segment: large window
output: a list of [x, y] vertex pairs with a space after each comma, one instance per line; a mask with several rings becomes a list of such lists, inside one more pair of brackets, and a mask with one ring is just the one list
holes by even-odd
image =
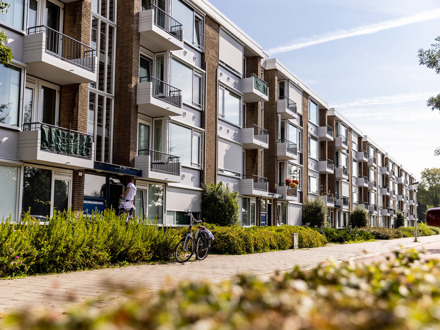
[[309, 150], [308, 154], [310, 158], [317, 159], [319, 158], [318, 142], [316, 138], [309, 136]]
[[339, 137], [343, 137], [347, 138], [348, 136], [348, 128], [344, 125], [339, 122], [336, 122], [336, 136]]
[[220, 117], [229, 122], [238, 126], [242, 127], [242, 112], [241, 101], [241, 97], [228, 90], [223, 87], [219, 87], [219, 111]]
[[314, 194], [318, 194], [319, 191], [318, 178], [311, 176], [309, 176], [309, 181], [308, 179], [309, 187], [309, 193]]
[[278, 225], [287, 225], [287, 207], [288, 203], [283, 202], [279, 202], [281, 203], [278, 203]]
[[0, 165], [0, 180], [2, 183], [2, 189], [0, 189], [0, 221], [5, 218], [11, 217], [12, 222], [16, 220], [17, 191], [18, 177], [18, 167], [12, 166]]
[[204, 32], [203, 27], [203, 18], [195, 13], [194, 10], [189, 7], [180, 0], [173, 0], [172, 4], [173, 6], [172, 17], [182, 24], [184, 33], [183, 34], [185, 41], [195, 46], [199, 47], [203, 47], [203, 36]]
[[182, 91], [182, 98], [183, 102], [198, 107], [202, 107], [203, 101], [203, 92], [202, 75], [191, 68], [185, 65], [178, 61], [173, 58], [171, 62], [171, 85], [178, 88]]
[[17, 127], [18, 126], [20, 93], [21, 70], [17, 68], [0, 64], [0, 124]]
[[317, 126], [318, 126], [319, 120], [319, 109], [318, 105], [313, 102], [309, 100], [309, 121]]
[[359, 167], [359, 166], [358, 162], [354, 161], [352, 163], [352, 176], [354, 177], [358, 177], [359, 169], [358, 171]]
[[4, 1], [9, 4], [9, 8], [8, 8], [6, 13], [2, 14], [0, 11], [0, 22], [8, 25], [20, 30], [24, 29], [23, 23], [24, 21], [23, 16], [24, 18], [24, 0], [6, 0], [8, 1]]
[[190, 129], [170, 122], [170, 147], [169, 149], [171, 154], [180, 157], [180, 161], [182, 165], [190, 166], [201, 167], [201, 134]]
[[163, 225], [163, 217], [164, 211], [163, 207], [164, 199], [164, 186], [156, 184], [149, 184], [148, 187], [143, 187], [139, 186], [136, 196], [136, 216], [142, 217], [146, 217], [152, 222], [156, 222]]

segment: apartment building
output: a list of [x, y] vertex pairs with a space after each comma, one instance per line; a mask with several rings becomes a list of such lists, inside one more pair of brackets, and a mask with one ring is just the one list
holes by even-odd
[[[240, 218], [242, 226], [256, 226], [289, 224], [302, 225], [303, 202], [310, 198], [323, 198], [329, 208], [329, 220], [335, 228], [347, 226], [349, 211], [358, 205], [368, 208], [372, 225], [392, 226], [396, 211], [404, 211], [409, 226], [417, 219], [416, 181], [409, 173], [368, 137], [344, 118], [276, 59], [271, 59], [258, 44], [206, 0], [143, 0], [129, 1], [105, 0], [15, 0], [6, 14], [0, 16], [0, 28], [5, 30], [14, 54], [12, 64], [0, 66], [0, 176], [5, 189], [0, 192], [0, 216], [15, 219], [30, 209], [32, 215], [39, 217], [51, 216], [55, 210], [72, 209], [76, 212], [90, 213], [117, 206], [127, 176], [135, 176], [138, 189], [136, 197], [136, 213], [165, 225], [183, 225], [188, 223], [187, 212], [200, 213], [201, 185], [221, 182], [239, 194]], [[289, 180], [297, 180], [297, 186], [288, 184]]]

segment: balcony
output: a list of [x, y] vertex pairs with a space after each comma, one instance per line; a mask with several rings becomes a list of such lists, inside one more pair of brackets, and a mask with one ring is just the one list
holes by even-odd
[[376, 167], [377, 162], [375, 157], [369, 157], [368, 160], [368, 167]]
[[385, 196], [390, 196], [390, 189], [387, 187], [384, 188], [384, 187], [380, 189], [380, 194], [381, 194]]
[[404, 199], [405, 199], [403, 195], [397, 195], [397, 199], [396, 197], [397, 201], [404, 201]]
[[325, 160], [320, 160], [318, 163], [318, 171], [322, 174], [334, 174], [334, 169], [335, 167], [333, 161], [329, 159]]
[[348, 141], [347, 137], [343, 136], [339, 136], [335, 138], [335, 146], [336, 150], [347, 150], [348, 148]]
[[34, 76], [62, 85], [96, 82], [96, 55], [94, 49], [76, 40], [46, 26], [35, 26], [28, 29], [28, 34], [24, 36], [23, 47], [23, 60], [27, 65], [27, 73]]
[[363, 202], [365, 203], [360, 203], [357, 205], [358, 207], [367, 211], [368, 211], [369, 206], [368, 203]]
[[373, 191], [375, 191], [377, 188], [377, 184], [375, 180], [369, 180], [368, 186], [368, 190]]
[[288, 140], [284, 139], [279, 139], [277, 143], [277, 154], [278, 160], [296, 160], [298, 156], [298, 153], [297, 144]]
[[255, 75], [252, 75], [252, 77], [246, 78], [242, 78], [239, 82], [238, 88], [243, 94], [243, 101], [247, 103], [260, 102], [267, 102], [268, 100], [269, 91], [268, 84], [264, 81]]
[[408, 218], [408, 220], [413, 221], [415, 220], [415, 215], [409, 215]]
[[361, 187], [368, 187], [369, 185], [369, 181], [367, 177], [359, 177], [361, 178], [357, 178], [357, 185]]
[[290, 188], [289, 186], [283, 185], [279, 185], [277, 188], [277, 194], [282, 195], [285, 200], [295, 201], [300, 202], [300, 192], [299, 192], [297, 187], [295, 188]]
[[416, 185], [410, 184], [412, 185], [409, 185], [408, 189], [411, 191], [416, 191], [417, 189], [417, 185]]
[[161, 9], [154, 5], [148, 5], [146, 10], [142, 10], [139, 14], [139, 25], [140, 41], [141, 45], [145, 46], [153, 52], [159, 52], [180, 50], [184, 48], [183, 35], [183, 31], [182, 24], [177, 21]]
[[380, 174], [387, 175], [391, 174], [390, 173], [389, 169], [387, 168], [389, 167], [380, 167]]
[[182, 103], [181, 90], [174, 87], [154, 77], [142, 77], [140, 82], [137, 86], [137, 103], [139, 112], [150, 117], [178, 116], [182, 115]]
[[375, 214], [377, 211], [377, 205], [373, 204], [371, 205], [369, 205], [368, 210], [369, 213]]
[[337, 180], [342, 180], [340, 179], [348, 180], [349, 172], [347, 167], [345, 166], [340, 166], [335, 169], [335, 175]]
[[367, 152], [365, 151], [361, 151], [363, 152], [357, 152], [356, 155], [356, 160], [360, 162], [368, 162]]
[[18, 158], [22, 161], [52, 165], [56, 164], [71, 168], [80, 168], [93, 169], [94, 165], [94, 155], [93, 136], [83, 133], [42, 123], [28, 123], [23, 125], [23, 130], [19, 132], [18, 143]]
[[348, 209], [349, 207], [349, 197], [340, 196], [339, 199], [337, 196], [335, 203], [335, 207], [341, 208], [344, 209]]
[[267, 130], [258, 126], [254, 124], [252, 128], [244, 128], [240, 130], [240, 140], [243, 145], [243, 149], [268, 149], [268, 144], [269, 136]]
[[239, 191], [240, 195], [253, 196], [268, 196], [268, 179], [263, 177], [255, 176], [257, 175], [253, 175], [241, 180], [239, 184]]
[[410, 199], [409, 199], [408, 203], [410, 206], [414, 206], [416, 204], [415, 201], [416, 200]]
[[389, 210], [386, 208], [384, 209], [380, 209], [380, 215], [383, 216], [390, 216]]
[[181, 181], [180, 173], [181, 171], [180, 157], [175, 156], [165, 153], [152, 150], [146, 149], [144, 150], [139, 150], [138, 154], [135, 158], [135, 167], [142, 170], [142, 178], [163, 182], [172, 182], [177, 183]]
[[333, 194], [329, 193], [325, 195], [321, 195], [320, 197], [325, 203], [327, 207], [334, 207], [335, 205], [335, 196]]
[[399, 184], [403, 184], [404, 182], [404, 178], [402, 177], [397, 177], [396, 182]]
[[327, 125], [326, 126], [322, 126], [318, 127], [318, 136], [321, 141], [333, 141], [334, 139], [334, 130], [331, 126]]
[[295, 102], [290, 99], [286, 97], [283, 97], [277, 100], [277, 114], [280, 115], [281, 119], [292, 119], [297, 118], [297, 106]]

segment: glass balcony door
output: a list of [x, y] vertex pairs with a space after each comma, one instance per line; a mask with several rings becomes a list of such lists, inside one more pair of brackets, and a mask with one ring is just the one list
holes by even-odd
[[42, 80], [34, 79], [29, 78], [26, 83], [26, 87], [24, 93], [23, 123], [25, 124], [38, 122], [56, 126], [59, 124], [59, 86], [47, 82]]
[[44, 13], [44, 25], [51, 28], [46, 31], [46, 49], [56, 54], [61, 54], [62, 48], [62, 35], [56, 32], [62, 33], [62, 21], [61, 16], [62, 8], [62, 4], [57, 1], [46, 1], [46, 5]]

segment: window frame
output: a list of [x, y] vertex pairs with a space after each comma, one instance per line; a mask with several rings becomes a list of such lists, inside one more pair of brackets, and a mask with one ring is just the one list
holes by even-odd
[[[18, 88], [17, 111], [16, 126], [4, 123], [0, 123], [0, 128], [4, 127], [6, 128], [17, 129], [17, 130], [21, 128], [23, 115], [22, 116], [23, 111], [22, 111], [24, 99], [24, 90], [25, 86], [23, 86], [24, 72], [23, 68], [20, 67], [15, 65], [11, 65], [11, 63], [7, 64], [0, 64], [0, 66], [4, 66], [5, 68], [9, 68], [13, 70], [18, 71], [18, 75], [19, 79], [18, 84]], [[9, 84], [10, 86], [10, 82], [9, 80]]]
[[[204, 84], [205, 80], [205, 76], [203, 72], [192, 66], [179, 58], [175, 56], [171, 56], [170, 59], [170, 83], [176, 88], [180, 88], [173, 83], [173, 75], [174, 73], [172, 69], [173, 65], [173, 61], [177, 62], [177, 63], [191, 71], [192, 78], [191, 85], [191, 103], [186, 102], [182, 95], [182, 103], [190, 106], [200, 110], [204, 110], [204, 91], [205, 87]], [[199, 92], [199, 101], [195, 101], [195, 83], [196, 79], [200, 79], [200, 84], [198, 92]]]
[[[218, 117], [222, 120], [229, 123], [230, 124], [235, 126], [241, 128], [243, 127], [244, 117], [245, 117], [243, 113], [243, 103], [244, 103], [241, 95], [221, 84], [219, 84], [218, 90], [219, 94], [218, 99]], [[238, 115], [239, 113], [239, 124], [233, 122], [227, 119], [225, 112], [225, 104], [226, 92], [228, 92], [230, 96], [231, 95], [236, 96], [239, 100]]]
[[[172, 121], [168, 124], [170, 125], [169, 130], [170, 134], [169, 135], [169, 141], [168, 150], [172, 149], [171, 148], [171, 125], [179, 126], [180, 127], [186, 129], [190, 131], [191, 138], [190, 145], [190, 160], [189, 165], [181, 163], [182, 167], [187, 167], [199, 169], [203, 169], [203, 152], [202, 154], [203, 148], [203, 132], [196, 130], [192, 127], [186, 126], [181, 123]], [[199, 144], [199, 149], [197, 154], [198, 160], [199, 158], [200, 163], [196, 163], [193, 158], [194, 154], [194, 140], [198, 138]], [[181, 157], [175, 153], [172, 154]]]

